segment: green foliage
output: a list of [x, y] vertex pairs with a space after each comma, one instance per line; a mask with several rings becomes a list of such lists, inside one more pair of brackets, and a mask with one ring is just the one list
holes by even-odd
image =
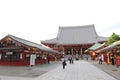
[[118, 35], [114, 33], [109, 37], [109, 38], [107, 42], [108, 46], [109, 45], [119, 40], [120, 40], [120, 39], [119, 35]]

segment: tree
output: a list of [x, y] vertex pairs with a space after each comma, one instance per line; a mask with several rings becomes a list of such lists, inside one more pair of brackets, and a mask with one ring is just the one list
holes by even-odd
[[107, 42], [108, 46], [109, 45], [119, 40], [120, 40], [120, 39], [119, 35], [118, 35], [114, 33], [112, 33], [112, 34], [109, 38]]

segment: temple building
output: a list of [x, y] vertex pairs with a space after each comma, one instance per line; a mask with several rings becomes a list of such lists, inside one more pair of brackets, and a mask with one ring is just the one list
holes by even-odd
[[102, 49], [107, 46], [106, 43], [101, 43], [103, 44], [99, 43], [95, 43], [95, 44], [91, 46], [91, 47], [86, 50], [90, 55], [92, 60], [98, 60], [98, 57], [101, 55], [103, 55], [98, 53], [98, 52], [101, 48]]
[[41, 43], [49, 47], [54, 49], [55, 50], [59, 50], [57, 51], [63, 52], [64, 55], [82, 55], [86, 49], [87, 49], [97, 42], [102, 43], [106, 41], [107, 41], [108, 38], [104, 37], [98, 36], [95, 29], [94, 24], [90, 24], [92, 25], [75, 26], [59, 27], [59, 30], [56, 38], [48, 40], [41, 41]]
[[33, 65], [46, 63], [50, 61], [54, 61], [55, 57], [58, 59], [61, 55], [59, 52], [54, 50], [50, 48], [44, 47], [40, 44], [34, 43], [30, 41], [19, 38], [12, 35], [8, 35], [6, 36], [2, 39], [0, 41], [0, 65], [19, 66]]
[[117, 41], [111, 44], [112, 45], [106, 46], [106, 47], [101, 49], [97, 51], [97, 53], [102, 54], [104, 54], [104, 61], [108, 64], [116, 65], [114, 64], [116, 64], [118, 68], [120, 65], [120, 41]]

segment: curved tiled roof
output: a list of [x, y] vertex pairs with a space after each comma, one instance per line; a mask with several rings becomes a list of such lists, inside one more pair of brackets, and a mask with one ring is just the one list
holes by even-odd
[[94, 51], [106, 45], [105, 43], [100, 44], [102, 43], [95, 43], [94, 45], [87, 49], [90, 50]]
[[60, 52], [54, 50], [50, 48], [44, 47], [40, 44], [35, 43], [24, 39], [19, 38], [9, 34], [8, 37], [9, 37], [15, 40], [16, 41], [17, 41], [25, 45], [29, 46], [40, 49], [41, 50], [49, 52], [58, 53]]
[[112, 44], [98, 51], [100, 52], [110, 50], [116, 48], [118, 46], [120, 46], [120, 41], [117, 41]]
[[104, 41], [105, 41], [109, 38], [103, 37], [98, 36], [96, 32], [93, 24], [91, 25], [78, 26], [66, 27], [59, 27], [59, 31], [57, 37], [56, 38], [52, 40], [46, 40], [41, 42], [44, 43], [53, 43], [51, 42], [58, 44], [64, 44], [62, 45], [66, 44], [68, 45], [71, 44], [69, 45], [74, 44], [87, 44], [99, 42]]
[[43, 42], [51, 44], [56, 44], [57, 43], [57, 39], [55, 38], [53, 39], [42, 41], [41, 40], [41, 44]]

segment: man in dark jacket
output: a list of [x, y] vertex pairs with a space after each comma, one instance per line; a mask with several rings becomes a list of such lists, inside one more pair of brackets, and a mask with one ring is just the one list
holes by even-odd
[[63, 68], [64, 70], [65, 68], [65, 67], [67, 64], [65, 60], [62, 62]]

